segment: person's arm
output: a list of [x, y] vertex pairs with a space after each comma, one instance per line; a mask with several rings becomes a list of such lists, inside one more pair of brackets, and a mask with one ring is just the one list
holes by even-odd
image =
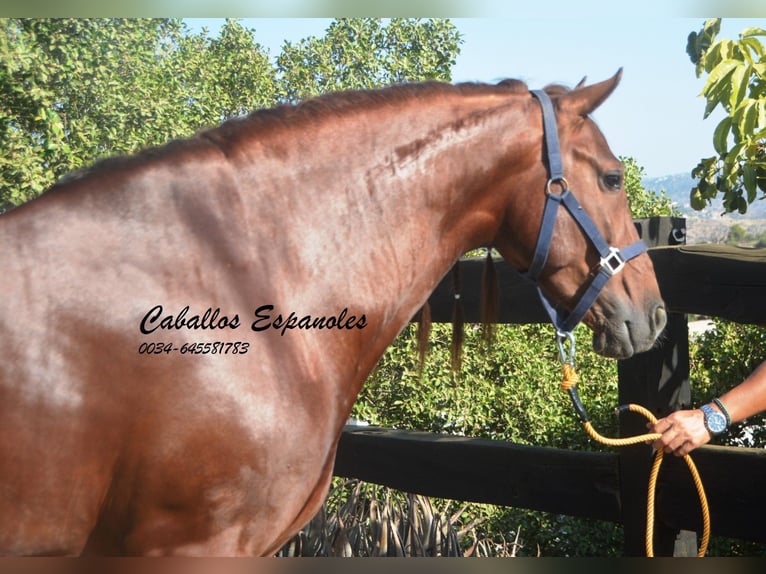
[[[651, 433], [661, 433], [662, 437], [656, 440], [652, 445], [657, 449], [664, 449], [666, 453], [672, 453], [678, 456], [683, 456], [698, 447], [710, 441], [712, 437], [704, 423], [704, 413], [699, 409], [677, 411], [660, 420], [655, 425], [648, 425]], [[719, 399], [729, 413], [732, 423], [738, 422], [766, 410], [766, 362], [764, 362], [749, 376], [741, 383], [723, 395]], [[711, 403], [713, 409], [721, 411], [716, 405]]]

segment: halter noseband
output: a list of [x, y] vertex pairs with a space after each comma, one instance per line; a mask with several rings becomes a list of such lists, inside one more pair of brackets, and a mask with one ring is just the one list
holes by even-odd
[[[539, 101], [542, 109], [545, 143], [547, 154], [549, 177], [545, 190], [546, 198], [542, 221], [536, 247], [530, 267], [523, 275], [536, 284], [541, 301], [557, 330], [558, 337], [568, 337], [579, 323], [592, 305], [610, 278], [620, 272], [628, 261], [647, 251], [647, 246], [640, 240], [622, 249], [608, 245], [592, 220], [575, 197], [563, 175], [562, 161], [558, 137], [556, 118], [550, 97], [543, 90], [535, 90], [531, 92]], [[569, 314], [555, 307], [539, 286], [538, 279], [546, 263], [552, 239], [558, 208], [561, 204], [566, 208], [599, 253], [600, 261], [598, 271], [573, 309]], [[553, 193], [550, 188], [555, 184], [560, 185], [563, 190], [560, 194]]]

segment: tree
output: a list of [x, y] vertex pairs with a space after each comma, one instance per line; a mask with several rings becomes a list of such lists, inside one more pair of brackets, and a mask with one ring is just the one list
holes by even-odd
[[254, 40], [252, 33], [233, 20], [227, 21], [218, 38], [189, 34], [184, 24], [178, 19], [3, 19], [0, 23], [0, 147], [5, 151], [0, 158], [0, 212], [38, 196], [62, 175], [105, 156], [131, 152], [191, 134], [205, 126], [216, 125], [224, 119], [275, 102], [275, 73], [264, 50]]
[[766, 49], [759, 38], [766, 36], [764, 28], [749, 28], [740, 33], [738, 40], [716, 39], [720, 29], [720, 19], [709, 19], [699, 32], [692, 32], [688, 37], [687, 52], [696, 69], [697, 76], [708, 74], [702, 93], [707, 102], [705, 113], [706, 119], [716, 107], [721, 106], [726, 114], [716, 127], [713, 136], [714, 149], [718, 155], [702, 159], [691, 173], [700, 182], [691, 191], [691, 205], [696, 209], [704, 209], [720, 192], [723, 196], [723, 206], [727, 212], [737, 211], [744, 214], [751, 203], [760, 195], [766, 194]]
[[734, 224], [729, 230], [729, 231], [726, 243], [729, 244], [738, 244], [744, 240], [747, 236], [747, 232], [743, 226], [739, 224]]
[[624, 185], [630, 205], [632, 216], [636, 219], [663, 215], [668, 216], [679, 216], [680, 212], [673, 204], [672, 200], [663, 190], [655, 191], [646, 189], [642, 182], [645, 171], [643, 167], [639, 165], [635, 159], [630, 157], [620, 157], [625, 167]]
[[281, 99], [292, 102], [323, 93], [348, 89], [366, 89], [394, 83], [434, 79], [448, 82], [451, 78], [451, 69], [459, 52], [460, 36], [453, 23], [448, 20], [434, 19], [427, 20], [395, 18], [385, 25], [380, 19], [357, 19], [337, 19], [328, 28], [324, 36], [308, 38], [294, 44], [286, 43], [277, 60], [279, 74]]

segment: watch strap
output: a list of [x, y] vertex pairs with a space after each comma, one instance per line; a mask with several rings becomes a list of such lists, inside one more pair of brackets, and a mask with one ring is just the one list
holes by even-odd
[[731, 426], [731, 417], [728, 411], [725, 407], [722, 402], [719, 398], [715, 398], [711, 401], [717, 406], [724, 416], [726, 420], [727, 427]]

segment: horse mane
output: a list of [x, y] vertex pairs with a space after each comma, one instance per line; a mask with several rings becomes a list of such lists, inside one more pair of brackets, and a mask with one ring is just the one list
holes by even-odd
[[[499, 300], [499, 286], [491, 248], [487, 247], [482, 274], [480, 298], [480, 309], [481, 341], [485, 344], [491, 344], [495, 335], [495, 324], [498, 316]], [[452, 335], [450, 349], [452, 372], [459, 372], [462, 364], [462, 353], [464, 337], [464, 319], [462, 295], [461, 263], [459, 259], [453, 266], [451, 271], [454, 296], [452, 318]], [[417, 315], [417, 346], [419, 358], [419, 371], [421, 375], [424, 367], [431, 327], [431, 316], [430, 305], [427, 300]]]
[[256, 110], [245, 116], [230, 119], [218, 126], [201, 131], [194, 137], [207, 139], [225, 147], [236, 143], [241, 139], [248, 139], [252, 137], [263, 137], [273, 131], [283, 130], [289, 127], [299, 129], [308, 124], [360, 110], [372, 110], [387, 107], [393, 107], [404, 102], [434, 97], [454, 95], [464, 95], [468, 96], [522, 94], [528, 91], [526, 84], [518, 80], [504, 80], [496, 84], [469, 82], [454, 84], [436, 81], [395, 84], [383, 88], [364, 90], [351, 90], [326, 93], [297, 103], [286, 103], [270, 108]]

